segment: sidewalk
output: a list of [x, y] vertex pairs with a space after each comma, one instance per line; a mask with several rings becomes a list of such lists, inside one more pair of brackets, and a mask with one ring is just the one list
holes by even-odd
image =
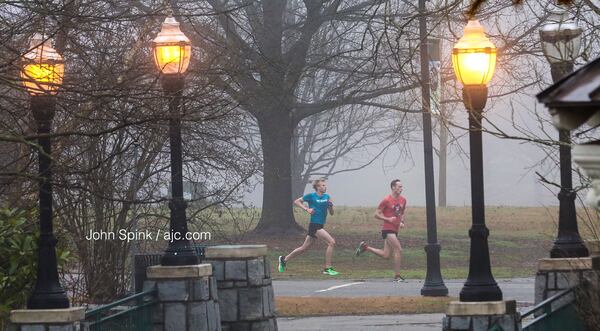
[[280, 331], [310, 331], [325, 330], [329, 331], [333, 330], [356, 331], [385, 331], [389, 330], [416, 331], [437, 331], [441, 330], [441, 321], [445, 314], [418, 314], [414, 315], [381, 315], [359, 316], [342, 316], [320, 317], [298, 318], [277, 318], [278, 326]]

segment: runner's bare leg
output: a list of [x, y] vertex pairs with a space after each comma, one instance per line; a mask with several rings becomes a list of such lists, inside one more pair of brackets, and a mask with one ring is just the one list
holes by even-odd
[[307, 235], [305, 240], [303, 244], [295, 249], [284, 258], [286, 262], [293, 258], [294, 257], [299, 255], [303, 253], [311, 246], [314, 241], [313, 237]]
[[384, 248], [382, 249], [372, 248], [374, 247], [369, 246], [364, 249], [370, 252], [383, 258], [388, 259], [390, 256], [391, 250], [388, 244], [387, 245], [387, 241], [388, 240], [384, 241]]
[[335, 244], [335, 240], [334, 239], [327, 231], [323, 229], [319, 229], [316, 233], [317, 238], [321, 239], [327, 243], [326, 255], [325, 260], [325, 268], [328, 268], [332, 266], [332, 262], [333, 252]]
[[400, 243], [398, 239], [395, 235], [387, 235], [386, 242], [389, 243], [389, 244], [392, 249], [393, 254], [394, 258], [394, 270], [396, 275], [400, 274], [401, 261], [402, 257], [402, 248]]

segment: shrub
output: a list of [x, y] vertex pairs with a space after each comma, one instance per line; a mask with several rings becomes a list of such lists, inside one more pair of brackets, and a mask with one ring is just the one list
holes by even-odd
[[575, 290], [575, 306], [587, 331], [600, 331], [600, 288], [597, 280], [600, 279], [600, 273], [593, 276], [597, 279], [585, 280]]
[[[0, 208], [0, 331], [6, 327], [6, 320], [10, 310], [24, 307], [34, 285], [36, 278], [37, 256], [37, 246], [39, 234], [36, 213], [14, 209]], [[65, 251], [57, 251], [57, 259], [60, 266], [68, 260], [69, 253]]]

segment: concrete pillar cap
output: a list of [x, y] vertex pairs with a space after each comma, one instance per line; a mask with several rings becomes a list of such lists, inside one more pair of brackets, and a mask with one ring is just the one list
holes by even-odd
[[473, 302], [468, 302], [454, 301], [449, 303], [447, 310], [447, 316], [463, 316], [486, 315], [497, 315], [512, 314], [516, 313], [516, 300], [508, 300], [506, 301]]
[[65, 324], [85, 320], [85, 307], [69, 307], [71, 308], [59, 309], [26, 309], [12, 310], [10, 313], [10, 321], [15, 324]]
[[561, 271], [584, 270], [594, 269], [596, 270], [600, 269], [600, 256], [595, 256], [593, 257], [571, 258], [545, 258], [538, 260], [538, 271]]
[[219, 245], [217, 246], [212, 246], [206, 247], [205, 252], [205, 257], [208, 259], [221, 259], [244, 258], [253, 258], [267, 255], [267, 245]]
[[197, 278], [204, 277], [212, 275], [212, 264], [199, 264], [197, 265], [169, 266], [165, 266], [159, 265], [155, 266], [151, 266], [146, 269], [147, 277], [149, 280], [158, 279], [170, 279], [193, 278]]

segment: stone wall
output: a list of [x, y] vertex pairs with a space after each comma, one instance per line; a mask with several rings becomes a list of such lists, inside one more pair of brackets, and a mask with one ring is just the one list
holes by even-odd
[[213, 264], [214, 277], [216, 278], [219, 296], [222, 330], [234, 331], [277, 330], [277, 325], [275, 313], [274, 296], [270, 272], [270, 266], [266, 256], [266, 245], [247, 245], [245, 246], [216, 246], [207, 248], [205, 262]]
[[505, 301], [475, 302], [463, 302], [457, 301], [451, 302], [448, 306], [447, 315], [443, 318], [442, 331], [487, 331], [494, 327], [498, 327], [505, 331], [521, 331], [520, 315], [516, 309], [516, 301], [511, 300]]
[[504, 331], [516, 331], [521, 330], [521, 325], [518, 314], [507, 314], [503, 315], [477, 316], [448, 316], [443, 319], [442, 331], [487, 331], [497, 325]]
[[535, 303], [536, 305], [560, 292], [577, 286], [585, 280], [590, 282], [598, 288], [600, 277], [600, 264], [599, 257], [591, 258], [579, 258], [543, 259], [539, 260], [538, 270], [535, 281]]
[[156, 287], [158, 300], [153, 316], [154, 331], [221, 331], [219, 306], [216, 279], [211, 275], [212, 269], [210, 264], [203, 264], [194, 266], [181, 266], [175, 267], [155, 266], [148, 268], [148, 280], [144, 284], [144, 289]]

